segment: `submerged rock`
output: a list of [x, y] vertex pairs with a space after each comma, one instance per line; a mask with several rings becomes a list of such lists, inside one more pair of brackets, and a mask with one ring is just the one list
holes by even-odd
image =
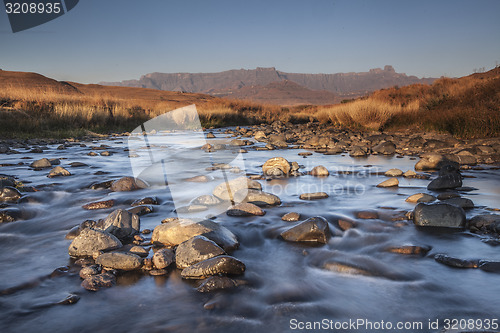
[[445, 203], [454, 205], [460, 207], [464, 209], [469, 209], [474, 208], [474, 204], [473, 201], [467, 198], [457, 197], [453, 198], [452, 198], [442, 201]]
[[318, 216], [316, 217], [312, 217], [283, 232], [280, 234], [283, 239], [287, 241], [298, 242], [314, 242], [322, 244], [326, 244], [331, 234], [330, 233], [328, 223], [326, 219], [322, 217]]
[[208, 259], [212, 258], [217, 256], [226, 254], [223, 249], [219, 247], [216, 243], [203, 236], [199, 235], [192, 238], [182, 243], [177, 247], [175, 255], [175, 259], [177, 268], [183, 269], [202, 261]]
[[420, 203], [414, 208], [413, 217], [414, 224], [418, 226], [431, 227], [464, 228], [466, 220], [465, 213], [462, 208], [452, 205], [444, 203], [428, 204]]
[[259, 207], [258, 206], [251, 203], [241, 203], [234, 206], [232, 206], [225, 212], [229, 216], [261, 216], [265, 215], [265, 211], [264, 211]]
[[457, 268], [477, 268], [478, 266], [478, 260], [469, 260], [456, 258], [452, 257], [442, 254], [437, 254], [433, 257], [436, 261], [445, 265]]
[[329, 195], [327, 193], [323, 192], [315, 192], [313, 193], [304, 193], [299, 196], [299, 199], [304, 200], [311, 200], [324, 199], [329, 197]]
[[148, 187], [148, 184], [143, 181], [142, 180], [131, 177], [122, 177], [112, 183], [110, 188], [112, 192], [125, 191], [131, 191], [146, 188]]
[[185, 279], [203, 279], [210, 276], [222, 274], [232, 274], [236, 275], [243, 274], [245, 270], [245, 266], [243, 262], [233, 257], [225, 255], [222, 255], [202, 261], [193, 265], [188, 267], [182, 271], [181, 276]]
[[158, 201], [156, 197], [144, 197], [146, 198], [139, 199], [132, 202], [131, 206], [135, 206], [148, 205], [158, 205]]
[[96, 264], [100, 265], [107, 268], [125, 270], [134, 270], [140, 268], [142, 264], [142, 261], [140, 257], [134, 254], [130, 253], [112, 252], [114, 253], [105, 253], [98, 256], [95, 260]]
[[238, 284], [238, 283], [232, 279], [228, 277], [224, 276], [212, 276], [203, 281], [203, 282], [197, 289], [198, 292], [206, 293], [221, 290], [233, 288], [239, 285]]
[[47, 176], [48, 177], [50, 178], [62, 176], [70, 176], [71, 174], [69, 171], [64, 168], [60, 166], [56, 166], [51, 170]]
[[68, 251], [70, 256], [77, 257], [83, 256], [90, 257], [97, 251], [107, 251], [117, 249], [122, 247], [122, 244], [119, 239], [105, 231], [92, 229], [93, 228], [88, 228], [81, 230], [81, 231], [78, 237], [76, 237], [70, 245]]
[[97, 291], [102, 288], [107, 288], [112, 287], [115, 283], [116, 285], [116, 280], [115, 276], [109, 273], [101, 273], [103, 274], [92, 275], [88, 277], [82, 282], [81, 286], [86, 289], [90, 291]]
[[290, 173], [291, 167], [289, 162], [285, 159], [281, 157], [276, 157], [268, 160], [263, 164], [262, 169], [265, 176], [286, 176]]
[[386, 250], [389, 252], [407, 255], [424, 255], [428, 252], [429, 252], [431, 248], [427, 246], [406, 245], [405, 246], [391, 247]]
[[108, 215], [104, 220], [100, 220], [96, 225], [96, 229], [100, 229], [112, 234], [122, 241], [134, 236], [139, 233], [140, 229], [140, 219], [138, 215], [134, 214], [122, 209], [117, 209]]
[[273, 194], [258, 190], [253, 189], [244, 190], [240, 191], [235, 194], [235, 198], [236, 202], [247, 202], [259, 206], [271, 206], [280, 205], [281, 201], [279, 197]]

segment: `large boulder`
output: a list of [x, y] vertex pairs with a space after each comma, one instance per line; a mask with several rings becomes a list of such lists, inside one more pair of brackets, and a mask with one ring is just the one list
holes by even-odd
[[160, 243], [166, 246], [175, 246], [195, 236], [202, 235], [213, 241], [220, 246], [227, 252], [236, 249], [239, 244], [235, 235], [229, 230], [223, 226], [209, 220], [205, 220], [198, 222], [188, 219], [175, 219], [154, 228], [151, 241], [154, 243]]
[[422, 203], [418, 203], [413, 212], [413, 221], [416, 226], [431, 227], [463, 228], [465, 228], [466, 218], [464, 210], [460, 207], [444, 203], [428, 204]]
[[289, 174], [291, 170], [291, 166], [289, 162], [285, 159], [282, 157], [276, 157], [268, 160], [263, 164], [262, 169], [265, 176], [285, 176]]
[[329, 226], [327, 220], [322, 217], [318, 216], [316, 217], [312, 217], [281, 233], [281, 237], [286, 241], [299, 242], [313, 242], [317, 243], [326, 244], [330, 236]]
[[186, 279], [202, 279], [206, 278], [210, 276], [222, 274], [243, 274], [246, 268], [243, 262], [233, 257], [225, 255], [222, 255], [199, 262], [193, 265], [188, 267], [182, 271], [181, 276]]
[[462, 186], [462, 177], [459, 170], [457, 164], [447, 163], [441, 166], [438, 177], [430, 182], [427, 187], [428, 190], [437, 190], [450, 189]]
[[84, 257], [90, 257], [97, 251], [108, 251], [120, 248], [123, 246], [119, 239], [105, 231], [92, 229], [93, 228], [86, 228], [81, 230], [79, 235], [73, 240], [69, 247], [68, 251], [70, 256], [77, 257], [83, 256]]
[[110, 189], [115, 192], [122, 191], [131, 191], [140, 189], [148, 187], [148, 184], [143, 181], [142, 180], [131, 177], [122, 177], [112, 183]]
[[107, 268], [125, 270], [134, 270], [140, 268], [142, 264], [142, 261], [140, 257], [136, 255], [131, 253], [126, 253], [114, 252], [112, 253], [104, 253], [98, 256], [95, 261], [97, 264]]
[[96, 229], [100, 229], [112, 234], [122, 241], [134, 236], [139, 233], [140, 229], [140, 219], [137, 214], [133, 214], [125, 210], [121, 209], [117, 209], [108, 215], [104, 220], [100, 220], [96, 225]]
[[50, 161], [46, 158], [42, 158], [31, 163], [30, 166], [33, 168], [37, 169], [48, 168], [52, 167], [52, 165]]
[[22, 196], [20, 192], [16, 188], [8, 186], [5, 187], [1, 188], [0, 189], [0, 202], [17, 202], [21, 197]]
[[494, 214], [483, 214], [481, 215], [477, 215], [470, 219], [468, 223], [470, 230], [475, 232], [479, 231], [484, 232], [500, 232], [500, 215]]
[[177, 268], [183, 269], [199, 262], [205, 260], [221, 255], [225, 254], [224, 250], [221, 248], [214, 242], [203, 236], [199, 235], [192, 238], [178, 245], [175, 255], [175, 260]]
[[449, 163], [450, 161], [443, 155], [435, 153], [427, 153], [422, 155], [421, 154], [421, 159], [417, 162], [414, 168], [418, 171], [435, 170], [439, 170], [443, 164]]

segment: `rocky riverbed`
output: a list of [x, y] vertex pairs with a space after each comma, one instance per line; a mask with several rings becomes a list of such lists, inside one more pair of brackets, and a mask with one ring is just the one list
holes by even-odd
[[205, 144], [192, 145], [189, 133], [148, 133], [147, 147], [137, 147], [141, 138], [126, 135], [90, 140], [58, 140], [0, 141], [0, 261], [3, 278], [0, 282], [1, 331], [35, 330], [122, 331], [289, 331], [291, 319], [311, 321], [327, 318], [338, 321], [361, 318], [376, 321], [423, 321], [448, 318], [498, 318], [500, 286], [496, 282], [500, 272], [500, 170], [500, 139], [459, 140], [449, 136], [426, 133], [366, 133], [311, 124], [295, 125], [278, 122], [268, 125], [207, 130]]

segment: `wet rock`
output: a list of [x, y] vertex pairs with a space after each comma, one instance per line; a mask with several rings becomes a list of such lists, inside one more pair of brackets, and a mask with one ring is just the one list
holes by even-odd
[[357, 146], [352, 146], [350, 152], [349, 151], [349, 156], [354, 157], [363, 157], [368, 155], [368, 149], [367, 147]]
[[189, 219], [176, 219], [169, 222], [161, 224], [154, 229], [151, 242], [155, 243], [156, 242], [168, 246], [175, 246], [195, 236], [202, 235], [213, 241], [223, 248], [227, 252], [228, 252], [237, 248], [239, 244], [235, 235], [225, 227], [209, 220], [204, 220], [200, 222], [195, 222]]
[[389, 141], [384, 142], [380, 143], [379, 144], [373, 147], [372, 148], [372, 153], [377, 154], [389, 155], [393, 155], [394, 154], [396, 150], [396, 146], [393, 142]]
[[446, 200], [448, 199], [460, 197], [460, 194], [459, 194], [455, 192], [446, 192], [438, 194], [437, 199], [442, 200]]
[[176, 208], [175, 212], [176, 211], [178, 213], [192, 213], [204, 211], [208, 210], [208, 207], [203, 205], [189, 205], [187, 206], [183, 206]]
[[475, 156], [469, 152], [467, 151], [462, 151], [457, 154], [450, 155], [446, 155], [448, 159], [457, 163], [461, 165], [475, 165], [477, 164], [477, 160]]
[[104, 151], [99, 154], [102, 156], [111, 156], [113, 153], [109, 151]]
[[245, 189], [252, 189], [261, 190], [262, 188], [261, 184], [257, 181], [251, 180], [243, 176], [220, 184], [213, 190], [213, 195], [220, 199], [225, 201], [234, 200], [235, 193]]
[[149, 250], [148, 250], [141, 246], [137, 246], [137, 245], [130, 248], [129, 252], [135, 255], [142, 257], [147, 257], [149, 254]]
[[72, 167], [87, 167], [88, 165], [84, 163], [80, 162], [73, 162], [69, 164], [71, 168]]
[[356, 225], [357, 224], [353, 221], [345, 219], [339, 219], [338, 221], [338, 225], [341, 230], [344, 231], [354, 228]]
[[329, 197], [329, 195], [327, 193], [323, 192], [314, 192], [312, 193], [304, 193], [299, 196], [299, 199], [304, 200], [311, 200], [324, 199]]
[[470, 230], [476, 232], [476, 231], [489, 232], [500, 232], [500, 215], [492, 214], [484, 214], [482, 215], [477, 215], [470, 219], [468, 223]]
[[0, 202], [16, 202], [20, 199], [22, 195], [21, 194], [16, 188], [8, 186], [5, 187], [1, 188], [0, 189]]
[[433, 153], [427, 153], [422, 155], [420, 161], [417, 162], [415, 166], [415, 170], [419, 171], [434, 170], [439, 170], [443, 164], [449, 163], [449, 160], [444, 156], [439, 154]]
[[122, 209], [117, 209], [111, 213], [103, 220], [101, 220], [97, 223], [95, 228], [103, 230], [115, 236], [122, 241], [132, 237], [140, 232], [140, 219], [138, 215], [134, 214]]
[[73, 239], [80, 235], [80, 233], [83, 229], [95, 227], [96, 221], [90, 220], [85, 220], [85, 221], [81, 223], [81, 224], [74, 227], [66, 234], [65, 239]]
[[71, 294], [64, 299], [63, 300], [56, 303], [58, 305], [70, 305], [75, 304], [80, 300], [80, 296]]
[[95, 251], [107, 251], [117, 249], [122, 247], [122, 243], [114, 236], [106, 232], [101, 230], [97, 230], [90, 228], [84, 228], [80, 233], [73, 241], [70, 245], [68, 251], [70, 256], [74, 257], [78, 257], [82, 256], [87, 257], [91, 257]]
[[403, 174], [402, 170], [395, 168], [394, 168], [385, 172], [385, 176], [392, 177], [399, 177], [403, 175]]
[[152, 261], [154, 265], [157, 269], [164, 269], [171, 265], [174, 261], [174, 253], [171, 249], [167, 248], [165, 248], [158, 250], [153, 256]]
[[264, 211], [259, 207], [258, 206], [251, 203], [241, 203], [230, 207], [225, 213], [229, 216], [261, 216], [265, 215], [265, 211]]
[[153, 270], [149, 270], [149, 274], [153, 276], [160, 276], [165, 275], [169, 272], [167, 270], [163, 269], [151, 269]]
[[250, 189], [246, 190], [238, 191], [235, 195], [236, 202], [247, 202], [259, 206], [273, 206], [280, 205], [281, 201], [279, 197], [273, 194], [258, 190]]
[[97, 291], [102, 288], [107, 288], [112, 287], [115, 283], [116, 285], [116, 280], [115, 276], [109, 273], [101, 273], [103, 274], [93, 275], [88, 277], [82, 282], [81, 286], [86, 289], [90, 291]]
[[198, 292], [207, 293], [215, 291], [233, 288], [237, 286], [237, 282], [230, 278], [225, 276], [212, 276], [203, 281], [203, 282], [197, 289]]
[[62, 176], [70, 176], [71, 174], [69, 171], [64, 168], [60, 166], [56, 166], [51, 170], [47, 176], [48, 177], [50, 178]]
[[220, 204], [222, 202], [218, 198], [212, 195], [203, 195], [196, 198], [191, 201], [191, 204], [196, 205], [208, 206], [212, 206]]
[[110, 188], [113, 182], [114, 182], [113, 180], [109, 180], [109, 181], [100, 182], [92, 184], [89, 188], [95, 190], [102, 189], [106, 189]]
[[440, 170], [439, 176], [435, 179], [430, 182], [427, 187], [428, 190], [439, 190], [456, 188], [462, 186], [462, 177], [458, 169], [455, 165], [449, 164], [444, 164]]
[[283, 215], [281, 219], [284, 221], [291, 222], [299, 221], [300, 217], [300, 214], [295, 212], [291, 212], [284, 215]]
[[49, 168], [53, 166], [47, 158], [42, 158], [31, 163], [30, 166], [33, 168], [38, 169]]
[[464, 228], [466, 219], [465, 214], [462, 208], [452, 205], [444, 203], [428, 204], [420, 203], [414, 208], [413, 218], [414, 224], [418, 226], [430, 227]]
[[216, 137], [212, 132], [208, 132], [206, 135], [206, 138], [209, 139], [216, 138]]
[[408, 246], [401, 246], [388, 248], [387, 251], [390, 252], [399, 254], [410, 255], [424, 255], [431, 250], [431, 248], [427, 246], [406, 245]]
[[95, 261], [97, 264], [107, 268], [125, 270], [134, 270], [140, 268], [142, 264], [142, 261], [140, 257], [134, 254], [130, 253], [113, 252], [111, 253], [104, 253], [97, 257]]
[[460, 268], [477, 268], [478, 266], [478, 261], [476, 260], [459, 259], [459, 258], [452, 257], [442, 254], [435, 254], [434, 259], [438, 262], [451, 267]]
[[14, 208], [10, 207], [9, 208], [3, 209], [0, 210], [0, 223], [13, 222], [17, 220], [22, 216], [21, 212], [18, 208]]
[[115, 202], [114, 200], [108, 200], [104, 201], [101, 201], [93, 202], [83, 205], [82, 208], [87, 210], [91, 210], [104, 209], [109, 208], [114, 206]]
[[154, 210], [153, 206], [149, 205], [140, 205], [142, 206], [137, 206], [127, 209], [127, 211], [131, 214], [135, 214], [139, 216], [141, 216], [147, 214], [152, 213]]
[[479, 261], [479, 265], [478, 267], [482, 270], [487, 272], [500, 273], [500, 262], [496, 261], [482, 260]]
[[379, 217], [379, 215], [377, 211], [370, 210], [367, 210], [363, 211], [359, 211], [355, 213], [356, 218], [363, 219], [378, 219]]
[[313, 177], [314, 176], [320, 177], [329, 176], [329, 172], [324, 166], [320, 165], [313, 168], [310, 173]]
[[222, 274], [229, 274], [236, 275], [243, 274], [245, 270], [245, 266], [243, 262], [233, 257], [225, 255], [222, 255], [202, 261], [186, 268], [182, 271], [181, 276], [185, 279], [203, 279], [210, 276]]
[[229, 145], [234, 146], [246, 146], [251, 145], [254, 143], [248, 140], [234, 139], [230, 141]]
[[312, 152], [307, 151], [305, 152], [299, 152], [298, 155], [301, 156], [305, 157], [307, 156], [311, 156], [312, 154]]
[[135, 202], [132, 202], [131, 206], [150, 205], [158, 205], [158, 201], [156, 197], [146, 197], [133, 201]]
[[285, 159], [281, 157], [276, 157], [268, 160], [263, 164], [262, 169], [265, 176], [285, 176], [289, 174], [291, 169], [290, 163]]
[[408, 178], [413, 178], [417, 176], [417, 173], [415, 171], [411, 170], [407, 170], [403, 175], [403, 177]]
[[89, 265], [91, 266], [86, 266], [81, 269], [79, 275], [82, 279], [85, 279], [93, 275], [101, 274], [102, 268], [100, 265]]
[[329, 226], [327, 220], [322, 217], [318, 216], [316, 217], [312, 217], [283, 232], [280, 234], [283, 239], [287, 241], [296, 242], [314, 242], [322, 244], [326, 244], [330, 236]]
[[464, 209], [469, 209], [474, 208], [474, 203], [470, 199], [459, 197], [455, 197], [457, 198], [452, 198], [442, 201], [445, 203], [453, 205], [460, 207]]
[[110, 189], [115, 192], [122, 191], [131, 191], [141, 189], [148, 187], [148, 185], [143, 181], [142, 180], [131, 177], [122, 177], [112, 183]]
[[203, 236], [199, 235], [201, 236], [196, 236], [180, 244], [179, 245], [176, 250], [175, 259], [177, 268], [183, 269], [202, 261], [221, 255], [225, 255], [226, 254], [223, 249], [219, 247], [216, 243]]
[[405, 200], [407, 202], [413, 203], [426, 202], [431, 202], [436, 200], [436, 197], [433, 196], [425, 193], [418, 193], [413, 195], [412, 195]]
[[390, 178], [378, 184], [377, 187], [383, 187], [381, 188], [390, 187], [397, 187], [399, 184], [399, 180], [396, 178]]
[[255, 131], [254, 138], [255, 140], [261, 142], [265, 142], [267, 139], [267, 137], [265, 133], [263, 132], [265, 131], [257, 131], [256, 133]]

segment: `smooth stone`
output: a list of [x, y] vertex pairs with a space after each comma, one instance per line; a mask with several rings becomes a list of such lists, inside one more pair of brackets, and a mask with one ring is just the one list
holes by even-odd
[[396, 178], [390, 178], [378, 184], [377, 187], [383, 187], [381, 188], [392, 187], [397, 187], [399, 184], [399, 180]]
[[225, 213], [229, 216], [261, 216], [265, 215], [265, 211], [264, 211], [259, 207], [258, 206], [251, 203], [241, 203], [230, 207]]
[[440, 190], [457, 188], [462, 186], [462, 177], [458, 172], [456, 173], [452, 173], [440, 176], [430, 182], [427, 187], [428, 190]]
[[401, 246], [388, 248], [387, 251], [393, 253], [401, 254], [406, 255], [424, 255], [431, 250], [431, 248], [426, 246], [407, 245], [405, 246]]
[[243, 176], [220, 184], [213, 190], [213, 195], [222, 200], [229, 201], [234, 199], [234, 194], [244, 189], [252, 189], [261, 190], [262, 188], [261, 184], [255, 180], [251, 180]]
[[124, 191], [131, 191], [146, 188], [149, 186], [145, 182], [139, 179], [136, 179], [132, 177], [123, 177], [113, 182], [110, 187], [111, 191], [115, 192]]
[[403, 177], [408, 178], [413, 178], [417, 176], [417, 173], [415, 171], [411, 170], [407, 170], [403, 175]]
[[93, 275], [101, 274], [102, 268], [100, 265], [89, 265], [91, 266], [86, 266], [81, 269], [79, 273], [79, 276], [83, 279], [85, 279]]
[[132, 202], [131, 206], [150, 205], [158, 205], [158, 201], [156, 197], [145, 197], [145, 198], [134, 200], [136, 201]]
[[322, 217], [318, 216], [316, 217], [312, 217], [296, 225], [281, 233], [280, 235], [284, 240], [294, 242], [313, 242], [322, 244], [326, 244], [330, 236], [329, 226], [327, 220]]
[[243, 274], [246, 268], [244, 263], [237, 259], [233, 257], [225, 255], [215, 257], [197, 263], [184, 269], [181, 274], [182, 278], [187, 279], [203, 279], [210, 276], [222, 274], [227, 274], [236, 275]]
[[140, 268], [142, 264], [141, 258], [137, 255], [130, 253], [113, 252], [111, 253], [105, 253], [98, 256], [95, 260], [96, 264], [100, 265], [107, 268], [125, 270], [134, 270]]
[[263, 164], [262, 169], [264, 175], [267, 176], [285, 176], [289, 174], [291, 169], [290, 163], [285, 159], [282, 157], [276, 157], [269, 159]]
[[418, 226], [429, 227], [463, 228], [465, 225], [466, 219], [464, 210], [462, 208], [452, 205], [444, 203], [428, 204], [422, 203], [418, 203], [413, 212], [413, 218], [414, 224]]
[[299, 199], [304, 200], [309, 200], [324, 199], [329, 197], [329, 195], [327, 193], [323, 192], [314, 192], [312, 193], [302, 193], [299, 197]]
[[20, 199], [22, 195], [19, 191], [19, 190], [15, 188], [10, 186], [5, 186], [7, 187], [0, 188], [0, 202], [16, 202]]
[[204, 205], [196, 205], [190, 204], [192, 205], [178, 207], [175, 211], [178, 213], [192, 213], [204, 211], [208, 210], [208, 207]]
[[103, 274], [93, 275], [88, 277], [82, 282], [81, 286], [86, 289], [92, 291], [97, 291], [102, 288], [107, 288], [112, 287], [115, 283], [116, 285], [116, 280], [115, 276], [109, 273], [101, 273]]
[[394, 168], [392, 169], [388, 169], [390, 170], [386, 171], [384, 175], [390, 177], [399, 177], [403, 175], [403, 171], [399, 169]]
[[479, 261], [479, 265], [478, 267], [482, 270], [488, 272], [496, 273], [500, 273], [500, 262], [496, 261], [481, 260]]
[[460, 197], [460, 194], [459, 194], [455, 192], [445, 192], [437, 195], [437, 199], [442, 200], [446, 200], [448, 199]]
[[69, 164], [71, 168], [72, 167], [87, 167], [88, 165], [84, 163], [80, 162], [73, 162]]
[[273, 206], [280, 205], [281, 201], [279, 197], [273, 194], [258, 190], [252, 189], [244, 189], [237, 192], [234, 196], [236, 202], [247, 202], [259, 206]]
[[95, 226], [96, 222], [97, 221], [89, 220], [85, 220], [85, 221], [78, 225], [74, 227], [66, 234], [65, 239], [73, 239], [80, 235], [80, 233], [83, 229], [87, 228], [91, 228]]
[[49, 168], [53, 166], [47, 158], [42, 158], [31, 163], [30, 166], [30, 167], [38, 169], [47, 168]]
[[183, 269], [202, 261], [208, 259], [221, 255], [225, 255], [226, 254], [223, 249], [219, 247], [216, 243], [203, 236], [199, 235], [192, 238], [178, 245], [175, 255], [175, 260], [177, 268]]
[[492, 214], [483, 214], [481, 215], [477, 215], [471, 218], [468, 223], [469, 228], [473, 231], [481, 231], [485, 232], [489, 231], [494, 232], [500, 232], [500, 215]]
[[432, 153], [428, 153], [421, 155], [421, 159], [417, 162], [414, 168], [418, 171], [437, 170], [439, 170], [443, 164], [449, 163], [449, 160], [444, 156], [440, 154]]
[[385, 141], [387, 142], [382, 142], [372, 147], [372, 153], [379, 154], [388, 155], [392, 155], [394, 154], [396, 150], [396, 146], [393, 142], [389, 141]]
[[239, 245], [237, 238], [232, 232], [223, 226], [209, 220], [204, 220], [200, 222], [195, 222], [189, 219], [174, 219], [156, 227], [153, 231], [151, 242], [154, 243], [160, 243], [166, 246], [175, 246], [195, 236], [202, 235], [213, 241], [223, 248], [227, 252], [236, 249]]
[[140, 229], [140, 219], [138, 215], [132, 214], [126, 210], [121, 209], [117, 209], [111, 213], [103, 220], [101, 220], [97, 223], [95, 228], [103, 230], [115, 236], [120, 240], [124, 240], [133, 236], [139, 233]]
[[312, 176], [321, 177], [329, 176], [329, 171], [324, 166], [320, 165], [313, 168], [310, 173]]
[[86, 257], [91, 257], [95, 251], [109, 251], [123, 247], [121, 241], [113, 235], [107, 232], [101, 230], [97, 230], [90, 228], [86, 228], [81, 230], [79, 235], [73, 240], [69, 247], [68, 251], [70, 256], [75, 257], [85, 256]]
[[220, 200], [216, 197], [212, 195], [202, 195], [196, 198], [191, 201], [191, 204], [195, 205], [212, 206], [220, 204], [222, 201]]
[[300, 214], [295, 212], [291, 212], [284, 215], [283, 215], [281, 219], [284, 221], [291, 222], [299, 221], [300, 217]]
[[450, 204], [460, 207], [464, 209], [469, 209], [474, 208], [474, 204], [473, 201], [467, 198], [458, 197], [447, 199], [441, 202], [445, 203]]
[[469, 260], [456, 258], [452, 257], [442, 254], [435, 254], [434, 257], [435, 261], [451, 267], [460, 268], [477, 268], [478, 266], [478, 261], [476, 260]]
[[155, 252], [153, 256], [152, 261], [154, 265], [157, 269], [164, 269], [171, 265], [174, 261], [174, 255], [175, 257], [173, 250], [168, 248], [164, 248]]
[[102, 182], [94, 183], [88, 188], [95, 190], [102, 189], [106, 189], [110, 188], [112, 184], [115, 181], [111, 180], [110, 180]]
[[214, 178], [206, 175], [198, 175], [200, 176], [196, 176], [185, 179], [185, 180], [189, 182], [202, 183], [209, 182], [213, 180], [214, 180]]
[[143, 257], [147, 257], [149, 254], [149, 250], [148, 250], [141, 246], [136, 246], [138, 245], [131, 247], [129, 250], [129, 252], [138, 256]]
[[298, 155], [301, 156], [311, 156], [312, 154], [312, 152], [299, 152]]
[[115, 202], [114, 200], [108, 200], [104, 201], [101, 201], [93, 202], [83, 205], [82, 208], [87, 210], [91, 210], [104, 209], [109, 208], [114, 206]]
[[426, 202], [431, 202], [436, 200], [436, 197], [433, 196], [425, 193], [418, 193], [413, 195], [412, 195], [405, 200], [407, 202], [413, 203]]
[[339, 219], [338, 222], [339, 228], [343, 231], [345, 231], [353, 228], [357, 225], [356, 224], [354, 221], [343, 219]]
[[127, 211], [132, 214], [137, 214], [135, 215], [141, 216], [147, 214], [152, 213], [154, 210], [153, 206], [149, 205], [141, 205], [139, 206], [135, 206], [131, 208], [128, 208]]
[[367, 155], [368, 154], [368, 150], [366, 147], [356, 146], [352, 146], [350, 152], [349, 151], [349, 156], [354, 157], [363, 157]]
[[228, 277], [224, 276], [211, 276], [202, 282], [202, 283], [197, 289], [198, 292], [207, 293], [216, 291], [221, 290], [233, 288], [237, 286], [238, 284], [232, 279]]
[[47, 176], [48, 177], [50, 178], [62, 176], [71, 176], [71, 173], [67, 170], [64, 168], [60, 166], [56, 166], [51, 170]]
[[356, 218], [363, 219], [378, 219], [379, 217], [379, 215], [377, 211], [367, 210], [363, 211], [359, 211], [355, 213]]

